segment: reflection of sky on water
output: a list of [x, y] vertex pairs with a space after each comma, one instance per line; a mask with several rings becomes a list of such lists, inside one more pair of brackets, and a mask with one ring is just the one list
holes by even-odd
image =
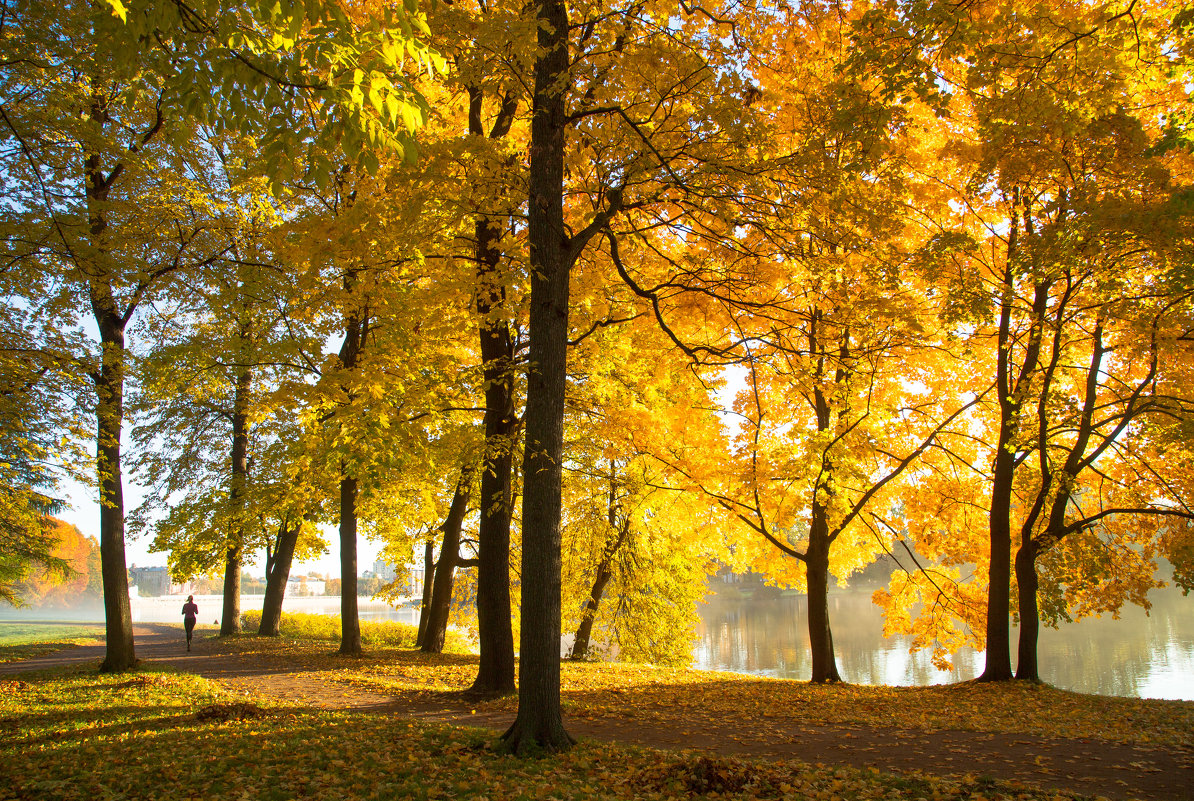
[[[1095, 618], [1041, 631], [1039, 655], [1043, 679], [1052, 685], [1076, 691], [1113, 695], [1194, 700], [1194, 600], [1172, 589], [1151, 592], [1153, 607], [1149, 614], [1136, 607], [1124, 609], [1119, 619]], [[788, 596], [766, 601], [735, 600], [714, 596], [702, 607], [694, 658], [697, 667], [803, 679], [811, 674], [807, 639], [806, 600], [803, 596]], [[882, 637], [882, 614], [870, 601], [870, 591], [844, 591], [830, 597], [830, 614], [839, 669], [846, 681], [865, 684], [924, 685], [968, 680], [982, 671], [984, 653], [966, 649], [953, 656], [954, 670], [946, 672], [933, 668], [928, 651], [908, 653], [909, 637]], [[1014, 663], [1016, 631], [1013, 627], [1012, 659]]]

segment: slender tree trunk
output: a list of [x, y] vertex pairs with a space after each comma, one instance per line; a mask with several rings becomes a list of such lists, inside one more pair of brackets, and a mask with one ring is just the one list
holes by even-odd
[[1015, 570], [1017, 579], [1020, 623], [1016, 679], [1026, 680], [1036, 682], [1040, 681], [1038, 661], [1039, 611], [1037, 595], [1039, 583], [1036, 567], [1036, 559], [1039, 551], [1037, 543], [1030, 538], [1018, 550], [1015, 560]]
[[610, 470], [607, 503], [607, 524], [611, 532], [603, 549], [592, 588], [575, 635], [570, 658], [576, 660], [585, 658], [589, 648], [593, 624], [605, 590], [613, 574], [612, 567], [615, 556], [629, 536], [631, 523], [629, 517], [620, 513], [621, 509], [615, 462], [610, 458], [609, 465]]
[[516, 720], [502, 738], [507, 747], [517, 753], [566, 750], [575, 742], [563, 727], [560, 703], [561, 587], [560, 525], [561, 515], [561, 473], [568, 331], [569, 255], [563, 216], [563, 173], [566, 114], [564, 94], [568, 69], [568, 15], [564, 0], [543, 0], [538, 9], [538, 42], [541, 52], [535, 63], [534, 103], [531, 128], [528, 235], [530, 250], [531, 295], [529, 319], [530, 341], [523, 502], [522, 605], [520, 648], [519, 706]]
[[[499, 270], [500, 252], [497, 247], [501, 231], [486, 218], [479, 217], [475, 224], [478, 285], [476, 308], [481, 321], [479, 329], [485, 388], [485, 457], [480, 480], [481, 505], [478, 539], [477, 605], [480, 655], [478, 673], [470, 692], [487, 695], [505, 695], [515, 692], [515, 667], [511, 612], [509, 567], [512, 505], [512, 458], [516, 429], [513, 399], [513, 376], [514, 344], [505, 316], [505, 289]], [[473, 94], [476, 115], [470, 114], [470, 131], [480, 128], [479, 91]]]
[[[100, 550], [106, 626], [106, 653], [100, 669], [105, 672], [122, 672], [136, 665], [133, 637], [125, 547], [121, 457], [121, 432], [123, 417], [124, 323], [110, 308], [97, 307], [97, 293], [93, 286], [92, 297], [101, 338], [102, 362], [96, 379], [97, 401], [97, 468], [100, 492]], [[110, 305], [111, 293], [101, 293], [100, 305]]]
[[434, 554], [434, 540], [428, 539], [425, 543], [425, 552], [424, 559], [425, 565], [422, 598], [420, 613], [419, 628], [415, 644], [416, 648], [421, 648], [425, 639], [429, 611], [432, 599], [435, 567]]
[[[244, 366], [237, 372], [233, 409], [232, 469], [230, 497], [233, 523], [227, 548], [223, 595], [223, 604], [220, 637], [240, 634], [242, 560], [244, 537], [244, 518], [245, 502], [248, 480], [248, 448], [249, 432], [248, 413], [252, 373], [250, 367]], [[247, 325], [242, 325], [242, 341], [246, 340], [249, 333]]]
[[579, 625], [576, 632], [570, 658], [574, 660], [583, 660], [587, 655], [590, 643], [592, 629], [597, 612], [605, 590], [613, 574], [608, 560], [603, 560], [599, 566], [596, 576]]
[[340, 524], [339, 528], [341, 557], [341, 612], [342, 636], [339, 653], [356, 656], [362, 653], [357, 596], [358, 591], [357, 576], [357, 478], [343, 475], [340, 484]]
[[[358, 476], [349, 474], [347, 465], [342, 458], [340, 465], [341, 476], [340, 489], [340, 520], [339, 527], [341, 558], [341, 612], [342, 636], [339, 654], [354, 656], [362, 654], [357, 596], [358, 591], [357, 572], [357, 516]], [[367, 305], [363, 304], [347, 314], [345, 318], [345, 336], [339, 355], [341, 367], [347, 371], [357, 370], [369, 326]], [[346, 292], [355, 293], [357, 285], [357, 270], [350, 269], [345, 272], [343, 283]]]
[[300, 518], [290, 525], [285, 521], [279, 524], [278, 536], [272, 556], [267, 558], [267, 582], [260, 625], [258, 634], [268, 636], [280, 636], [280, 619], [287, 583], [298, 538], [301, 531], [302, 522]]
[[467, 511], [470, 496], [472, 476], [470, 470], [464, 469], [458, 481], [448, 513], [441, 527], [443, 535], [440, 556], [436, 566], [435, 577], [421, 649], [425, 653], [442, 653], [446, 638], [446, 633], [450, 612], [455, 570], [458, 563], [462, 524]]

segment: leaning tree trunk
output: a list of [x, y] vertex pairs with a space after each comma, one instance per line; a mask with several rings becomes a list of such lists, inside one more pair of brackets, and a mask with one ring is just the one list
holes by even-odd
[[631, 523], [628, 514], [619, 519], [619, 502], [614, 460], [611, 459], [609, 487], [607, 499], [607, 521], [610, 531], [610, 535], [603, 549], [592, 588], [575, 635], [570, 657], [574, 660], [584, 659], [588, 652], [594, 621], [606, 588], [613, 575], [612, 567], [614, 558], [629, 536]]
[[485, 456], [480, 482], [480, 519], [478, 533], [477, 611], [480, 654], [478, 672], [470, 692], [487, 695], [505, 695], [515, 692], [515, 667], [511, 612], [509, 559], [510, 555], [513, 453], [516, 425], [513, 403], [513, 339], [504, 315], [504, 290], [499, 273], [500, 252], [497, 247], [501, 231], [482, 217], [475, 224], [478, 273], [477, 312], [481, 319], [480, 341], [485, 389]]
[[608, 559], [602, 561], [598, 568], [590, 594], [583, 611], [580, 623], [575, 634], [574, 643], [569, 658], [573, 660], [584, 660], [588, 653], [593, 625], [604, 592], [613, 575]]
[[123, 414], [124, 323], [111, 307], [111, 292], [98, 291], [93, 283], [92, 298], [101, 338], [101, 364], [96, 378], [97, 402], [97, 466], [100, 494], [100, 551], [106, 627], [106, 653], [100, 669], [106, 672], [120, 672], [135, 667], [135, 657], [125, 548], [121, 458], [121, 433]]
[[519, 754], [568, 749], [574, 742], [563, 726], [560, 702], [561, 590], [561, 474], [568, 332], [569, 256], [563, 217], [563, 173], [566, 114], [564, 95], [568, 70], [568, 16], [564, 0], [543, 0], [538, 9], [538, 43], [541, 49], [534, 68], [534, 103], [531, 127], [528, 235], [530, 251], [531, 294], [529, 315], [530, 343], [524, 463], [522, 583], [519, 700], [517, 719], [503, 736], [504, 745]]
[[[230, 498], [233, 526], [227, 548], [223, 592], [223, 604], [220, 637], [240, 634], [242, 560], [244, 544], [244, 515], [248, 479], [248, 448], [249, 430], [248, 415], [251, 369], [245, 366], [237, 372], [233, 410], [232, 468]], [[248, 337], [247, 326], [242, 326], [242, 340]]]
[[1036, 568], [1036, 561], [1039, 551], [1038, 543], [1029, 537], [1018, 550], [1015, 560], [1015, 571], [1017, 580], [1020, 624], [1018, 644], [1018, 657], [1015, 678], [1035, 682], [1040, 682], [1038, 659], [1039, 622], [1039, 610], [1037, 594], [1039, 586], [1039, 580]]
[[431, 601], [428, 610], [421, 649], [425, 653], [442, 653], [446, 638], [446, 633], [450, 612], [455, 570], [459, 560], [458, 552], [460, 543], [462, 524], [467, 511], [470, 496], [471, 470], [464, 469], [458, 481], [448, 513], [441, 527], [443, 537], [440, 555], [436, 568]]
[[266, 577], [267, 581], [261, 619], [258, 634], [266, 636], [279, 636], [281, 612], [285, 596], [286, 587], [299, 535], [301, 531], [302, 522], [299, 518], [293, 525], [288, 525], [284, 519], [279, 525], [278, 538], [272, 554], [267, 553]]

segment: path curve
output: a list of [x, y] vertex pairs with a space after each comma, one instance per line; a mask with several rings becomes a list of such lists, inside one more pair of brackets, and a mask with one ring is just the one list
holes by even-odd
[[[752, 737], [749, 724], [703, 720], [700, 732], [683, 734], [643, 720], [571, 718], [565, 722], [572, 735], [666, 749], [689, 749], [701, 752], [874, 768], [888, 772], [988, 776], [1007, 781], [1117, 799], [1194, 800], [1194, 749], [1164, 748], [1089, 740], [1046, 738], [1031, 735], [965, 731], [914, 731], [862, 726], [814, 725], [792, 718], [776, 732], [775, 719], [768, 719], [770, 738]], [[324, 678], [298, 665], [280, 666], [219, 650], [217, 640], [200, 640], [192, 653], [186, 653], [179, 626], [144, 624], [134, 627], [138, 657], [145, 663], [168, 666], [214, 680], [234, 691], [256, 694], [293, 707], [356, 710], [501, 731], [514, 719], [509, 712], [474, 712], [467, 701], [447, 692], [417, 703], [399, 702], [389, 696]], [[104, 645], [76, 647], [32, 659], [0, 664], [0, 675], [69, 665], [100, 664], [104, 654]]]

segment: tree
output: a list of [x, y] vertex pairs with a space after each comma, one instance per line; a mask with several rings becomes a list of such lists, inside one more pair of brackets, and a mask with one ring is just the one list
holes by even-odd
[[[1169, 21], [1164, 14], [1132, 3], [1102, 6], [1076, 17], [1072, 8], [1047, 9], [1007, 3], [958, 10], [928, 3], [900, 21], [869, 19], [885, 43], [907, 35], [904, 63], [918, 75], [887, 71], [895, 91], [932, 96], [950, 136], [936, 140], [938, 186], [952, 192], [949, 208], [938, 206], [932, 219], [943, 229], [930, 242], [952, 323], [995, 383], [987, 420], [986, 454], [960, 457], [964, 472], [987, 487], [987, 554], [966, 556], [966, 532], [954, 531], [961, 544], [946, 546], [952, 560], [976, 562], [987, 579], [984, 680], [1012, 679], [1009, 629], [1014, 531], [1019, 528], [1016, 569], [1022, 630], [1019, 676], [1037, 679], [1035, 652], [1038, 600], [1045, 598], [1054, 612], [1064, 607], [1057, 587], [1040, 587], [1035, 566], [1040, 555], [1073, 534], [1075, 552], [1053, 554], [1063, 563], [1077, 556], [1101, 537], [1107, 553], [1119, 551], [1126, 572], [1137, 577], [1103, 596], [1136, 596], [1147, 571], [1132, 553], [1142, 543], [1132, 536], [1117, 543], [1112, 519], [1147, 510], [1159, 515], [1185, 514], [1184, 503], [1156, 484], [1152, 496], [1115, 464], [1134, 461], [1146, 473], [1131, 441], [1153, 401], [1162, 318], [1185, 302], [1161, 289], [1156, 277], [1174, 255], [1173, 218], [1165, 210], [1177, 188], [1158, 149], [1157, 109], [1172, 109], [1186, 94], [1166, 73]], [[1065, 595], [1074, 601], [1086, 579], [1100, 584], [1099, 569], [1069, 573]], [[1119, 355], [1140, 346], [1135, 363]]]
[[[127, 326], [141, 305], [185, 271], [205, 264], [221, 252], [198, 216], [191, 216], [194, 197], [180, 198], [188, 151], [169, 147], [191, 135], [180, 119], [214, 120], [257, 132], [274, 113], [274, 148], [307, 135], [306, 121], [317, 120], [320, 135], [334, 138], [338, 131], [349, 130], [348, 144], [396, 130], [399, 117], [409, 131], [419, 124], [418, 101], [396, 77], [399, 55], [408, 49], [422, 65], [436, 60], [411, 37], [378, 30], [362, 39], [336, 4], [312, 6], [315, 24], [306, 27], [306, 8], [284, 17], [263, 5], [136, 3], [129, 7], [115, 0], [100, 7], [76, 2], [49, 8], [24, 1], [5, 7], [6, 36], [12, 45], [3, 76], [5, 97], [4, 140], [10, 148], [4, 168], [22, 190], [7, 221], [12, 244], [32, 291], [62, 308], [77, 308], [76, 299], [85, 298], [99, 333], [98, 351], [89, 355], [96, 396], [96, 438], [108, 652], [102, 669], [121, 672], [135, 663], [125, 572], [121, 448]], [[351, 69], [375, 53], [379, 57], [364, 90], [361, 78], [336, 88], [303, 79], [332, 64], [319, 60], [329, 54], [354, 77], [365, 73]], [[308, 112], [321, 109], [319, 91], [330, 91], [341, 114], [311, 116]], [[348, 48], [303, 49], [302, 33]], [[388, 113], [374, 117], [364, 112], [366, 88], [373, 107]], [[261, 105], [243, 103], [244, 89], [266, 101]]]

